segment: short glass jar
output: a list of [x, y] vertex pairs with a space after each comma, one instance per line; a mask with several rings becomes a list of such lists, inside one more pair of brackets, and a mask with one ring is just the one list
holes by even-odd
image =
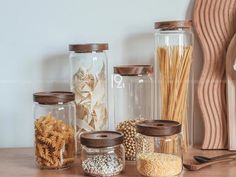
[[135, 147], [135, 137], [136, 131], [135, 124], [142, 120], [146, 120], [153, 119], [154, 107], [154, 85], [152, 76], [153, 72], [153, 67], [150, 65], [127, 65], [121, 66], [114, 67], [113, 85], [114, 95], [114, 107], [115, 129], [121, 132], [124, 134], [124, 144], [126, 152], [126, 160], [135, 160], [136, 156]]
[[82, 146], [81, 156], [82, 164], [82, 168], [85, 174], [90, 176], [99, 177], [108, 177], [117, 175], [122, 171], [124, 170], [125, 166], [125, 150], [123, 144], [123, 134], [113, 131], [96, 131], [94, 132], [88, 132], [82, 133], [80, 137], [80, 141]]
[[179, 175], [181, 172], [183, 167], [182, 162], [182, 143], [181, 126], [178, 122], [166, 120], [149, 120], [138, 123], [136, 126], [137, 131], [136, 140], [136, 152], [137, 150], [136, 159], [137, 169], [140, 175], [147, 177], [173, 177]]
[[[85, 131], [98, 131], [107, 130], [109, 125], [108, 120], [107, 97], [107, 93], [108, 89], [107, 84], [107, 59], [106, 50], [108, 50], [108, 43], [92, 43], [90, 44], [73, 44], [69, 46], [70, 54], [71, 85], [71, 91], [75, 93], [75, 100], [77, 112], [77, 135]], [[80, 151], [79, 135], [78, 138], [78, 154]]]
[[59, 169], [69, 167], [74, 163], [76, 155], [76, 140], [75, 136], [76, 132], [76, 110], [74, 102], [74, 94], [71, 92], [41, 92], [33, 94], [33, 98], [35, 103], [34, 107], [35, 127], [35, 152], [36, 162], [39, 168], [48, 169]]

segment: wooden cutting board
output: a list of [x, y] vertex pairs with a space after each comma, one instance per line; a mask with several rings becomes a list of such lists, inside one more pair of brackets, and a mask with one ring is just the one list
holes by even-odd
[[229, 150], [236, 150], [236, 33], [231, 41], [227, 51], [226, 60], [226, 65], [227, 91], [227, 101], [228, 125], [228, 134], [229, 146]]
[[236, 28], [234, 28], [235, 24], [234, 22], [236, 9], [236, 0], [196, 0], [195, 3], [193, 15], [193, 21], [195, 30], [200, 42], [203, 53], [203, 58], [204, 62], [202, 71], [198, 86], [198, 98], [203, 119], [205, 131], [204, 140], [202, 145], [202, 149], [224, 149], [228, 148], [227, 135], [228, 130], [227, 125], [226, 102], [225, 68], [226, 52], [229, 43], [234, 33]]

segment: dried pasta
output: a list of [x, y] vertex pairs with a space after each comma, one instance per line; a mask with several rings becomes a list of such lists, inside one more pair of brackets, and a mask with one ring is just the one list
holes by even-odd
[[47, 116], [43, 116], [39, 118], [35, 121], [35, 152], [36, 160], [40, 168], [49, 168], [55, 169], [67, 167], [70, 164], [74, 162], [75, 158], [75, 132], [74, 128], [66, 124], [61, 120], [55, 119], [57, 118], [52, 117], [51, 113], [50, 112]]
[[[173, 120], [181, 123], [183, 128], [184, 149], [187, 150], [189, 143], [188, 127], [187, 108], [188, 81], [190, 76], [190, 71], [192, 60], [192, 46], [175, 46], [173, 47], [163, 47], [157, 48], [157, 53], [160, 72], [160, 90], [161, 96], [160, 94], [161, 100], [161, 119]], [[164, 147], [166, 151], [170, 151], [175, 146], [169, 144]]]

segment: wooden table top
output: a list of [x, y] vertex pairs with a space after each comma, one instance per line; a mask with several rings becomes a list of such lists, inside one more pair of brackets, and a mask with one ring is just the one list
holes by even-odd
[[[79, 157], [75, 163], [72, 168], [61, 170], [41, 170], [36, 167], [34, 161], [34, 156], [32, 148], [9, 148], [5, 149], [0, 149], [0, 176], [3, 177], [84, 177], [82, 170], [80, 166], [80, 162]], [[234, 162], [230, 162], [218, 164], [195, 172], [183, 171], [181, 177], [236, 177], [236, 161]], [[210, 150], [204, 151], [197, 149], [192, 149], [190, 152], [184, 155], [184, 160], [185, 162], [189, 161], [194, 154], [201, 155], [210, 156], [208, 157], [222, 154], [229, 153], [228, 151], [214, 151]], [[135, 162], [126, 162], [126, 170], [121, 174], [116, 177], [137, 177], [139, 176], [136, 170], [135, 166]]]

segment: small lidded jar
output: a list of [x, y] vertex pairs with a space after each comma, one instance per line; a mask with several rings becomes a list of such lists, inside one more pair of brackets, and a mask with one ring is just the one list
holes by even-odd
[[179, 175], [181, 172], [183, 167], [182, 158], [182, 143], [181, 128], [181, 124], [177, 122], [173, 121], [165, 120], [147, 120], [137, 124], [136, 127], [137, 132], [136, 139], [136, 152], [137, 150], [136, 159], [137, 169], [140, 175], [147, 177], [173, 177]]
[[125, 164], [125, 150], [123, 144], [123, 134], [115, 131], [96, 131], [94, 132], [86, 132], [82, 133], [80, 137], [80, 141], [82, 146], [81, 156], [82, 164], [82, 168], [85, 174], [90, 176], [99, 177], [108, 177], [117, 175], [122, 171], [124, 170]]
[[35, 152], [36, 162], [39, 168], [46, 169], [58, 169], [70, 167], [75, 161], [76, 147], [76, 109], [74, 101], [74, 94], [71, 92], [60, 92], [41, 92], [33, 94], [33, 98], [35, 103], [34, 107], [34, 111], [35, 123], [34, 122], [35, 130]]

